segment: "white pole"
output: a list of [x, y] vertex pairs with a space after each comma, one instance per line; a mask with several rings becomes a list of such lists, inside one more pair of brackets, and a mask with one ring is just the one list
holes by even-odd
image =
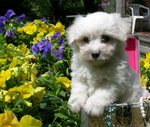
[[116, 0], [116, 12], [121, 14], [121, 16], [124, 16], [125, 14], [125, 0]]

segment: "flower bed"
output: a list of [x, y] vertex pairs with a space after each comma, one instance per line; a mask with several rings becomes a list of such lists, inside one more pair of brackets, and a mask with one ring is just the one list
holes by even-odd
[[48, 20], [44, 19], [36, 19], [33, 21], [27, 21], [24, 14], [17, 16], [14, 11], [9, 9], [4, 16], [0, 16], [0, 78], [0, 127], [8, 126], [19, 127], [30, 127], [34, 126], [39, 127], [77, 127], [79, 126], [79, 115], [71, 113], [67, 106], [67, 102], [69, 95], [71, 85], [70, 76], [70, 65], [71, 51], [66, 43], [66, 39], [65, 26], [58, 22], [55, 24], [51, 24]]

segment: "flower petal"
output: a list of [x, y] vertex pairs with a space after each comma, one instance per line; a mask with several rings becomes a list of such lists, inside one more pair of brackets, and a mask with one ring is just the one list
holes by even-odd
[[10, 18], [15, 15], [15, 12], [11, 9], [7, 10], [7, 11], [5, 15], [5, 17]]
[[29, 115], [26, 115], [22, 117], [20, 121], [21, 127], [42, 127], [42, 122], [40, 120], [36, 119], [33, 117]]

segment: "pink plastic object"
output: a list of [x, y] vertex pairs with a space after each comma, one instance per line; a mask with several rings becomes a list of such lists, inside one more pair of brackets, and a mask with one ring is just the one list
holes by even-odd
[[135, 37], [130, 37], [130, 39], [129, 37], [127, 41], [126, 52], [128, 56], [128, 62], [130, 66], [131, 66], [133, 70], [136, 70], [134, 71], [138, 74], [136, 75], [139, 75], [139, 42], [137, 38]]

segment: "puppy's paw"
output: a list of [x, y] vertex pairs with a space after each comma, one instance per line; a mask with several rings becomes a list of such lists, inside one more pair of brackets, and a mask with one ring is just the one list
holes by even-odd
[[89, 115], [94, 116], [99, 116], [103, 115], [104, 109], [105, 107], [99, 103], [95, 100], [92, 100], [90, 97], [87, 101], [85, 106], [84, 107], [85, 112]]
[[78, 97], [70, 97], [69, 101], [68, 102], [69, 108], [70, 108], [72, 112], [74, 112], [78, 113], [85, 104], [87, 99], [87, 97], [80, 96], [80, 98]]

